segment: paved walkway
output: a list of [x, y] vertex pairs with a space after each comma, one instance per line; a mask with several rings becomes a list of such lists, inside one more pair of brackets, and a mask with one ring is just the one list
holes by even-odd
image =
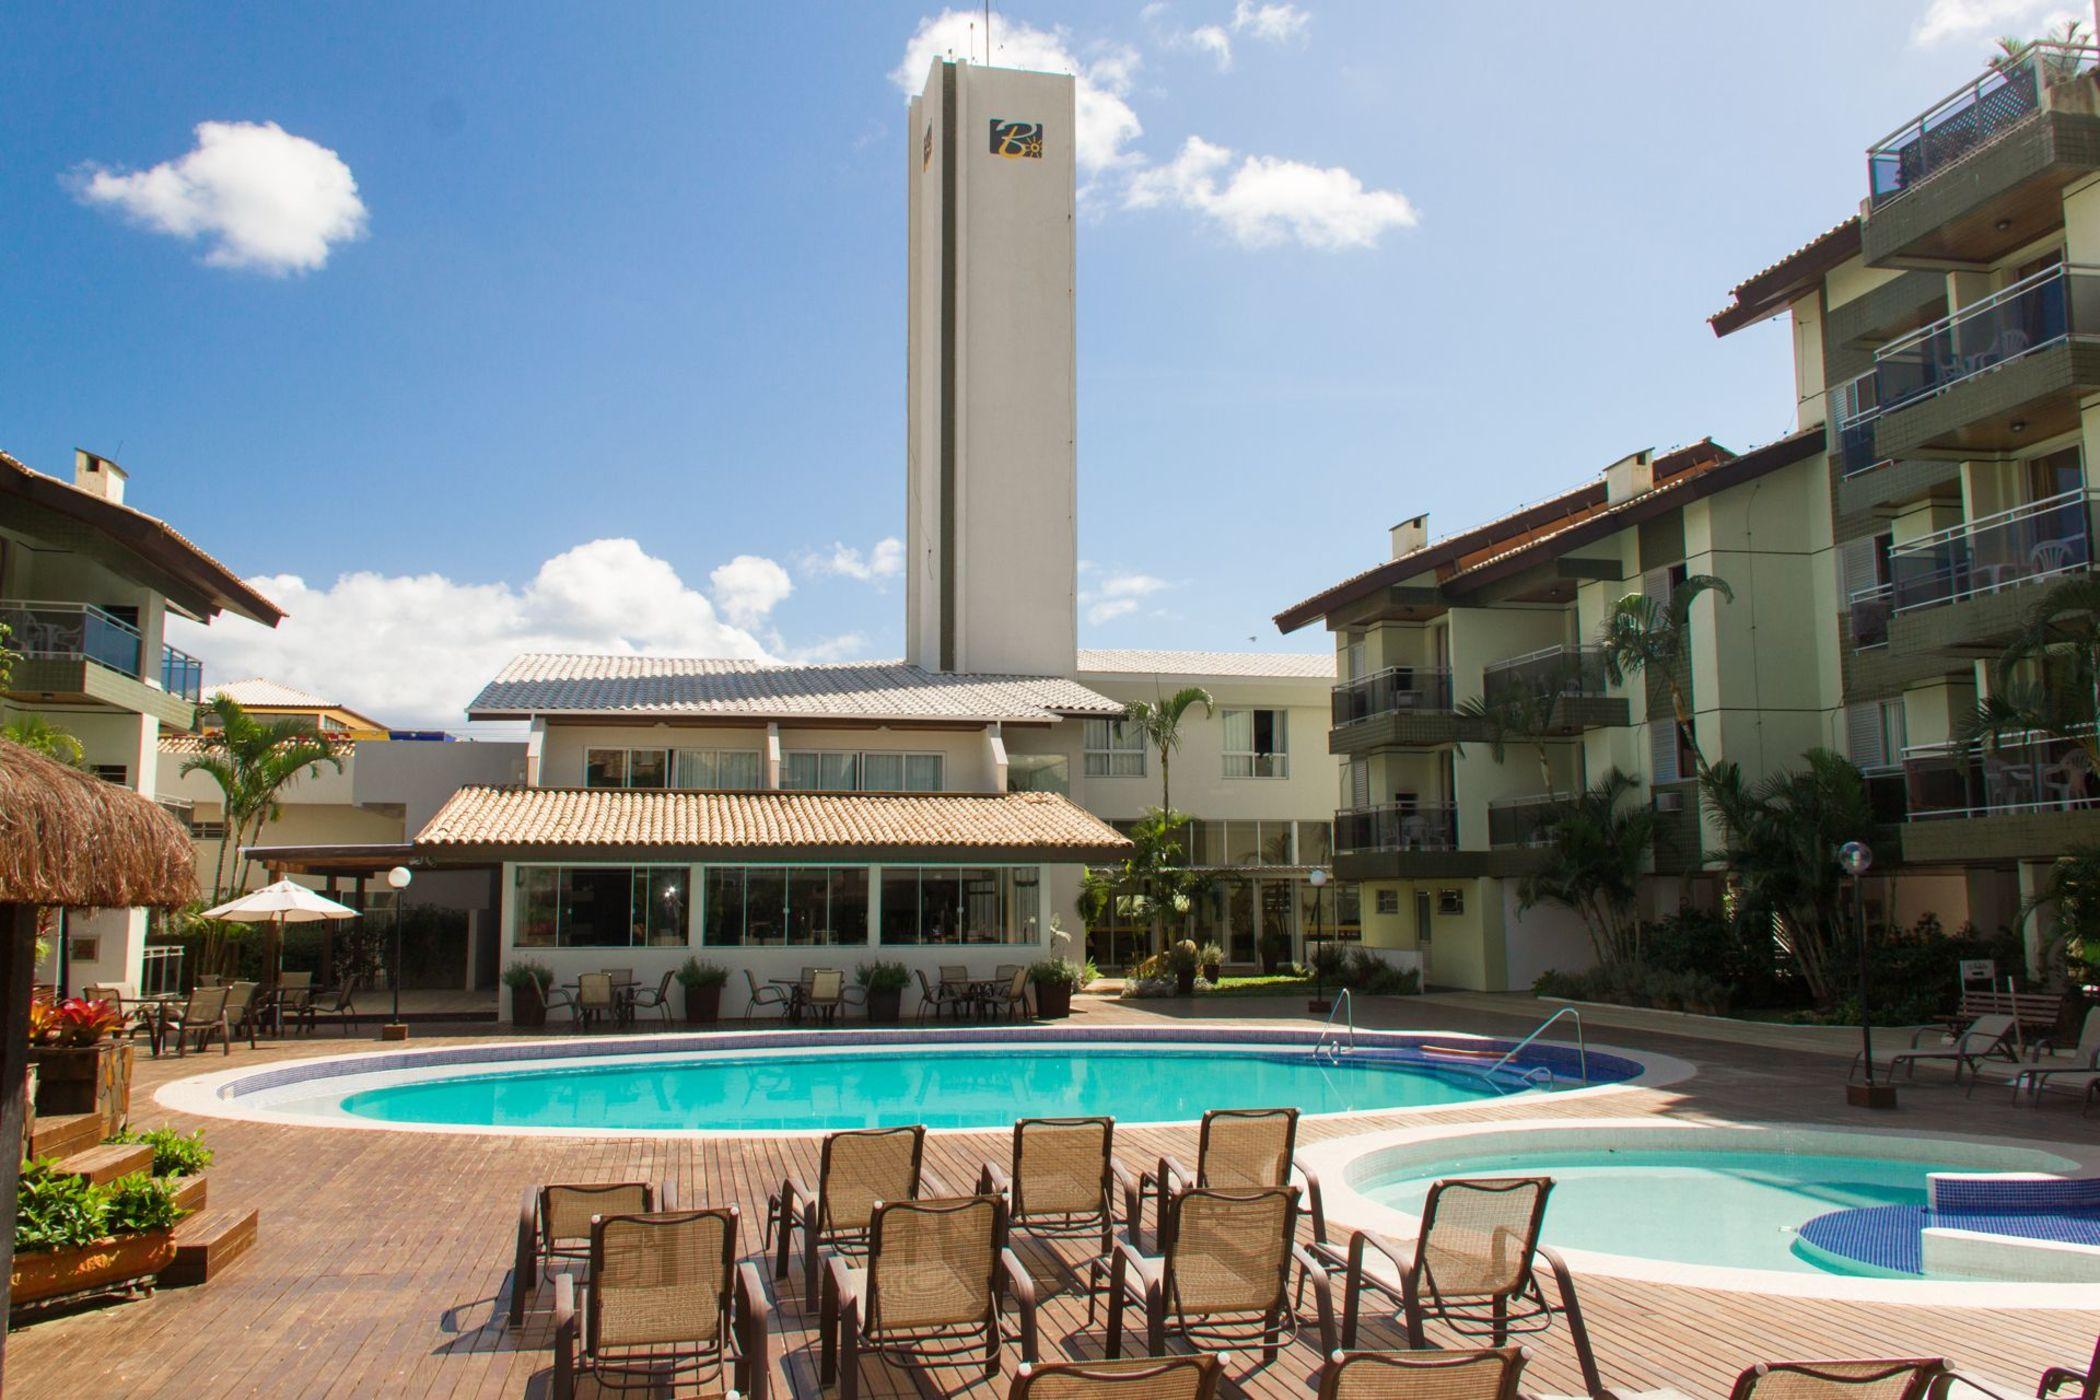
[[[550, 1333], [544, 1311], [514, 1334], [501, 1325], [518, 1197], [533, 1182], [675, 1178], [685, 1198], [742, 1204], [745, 1252], [755, 1257], [764, 1198], [789, 1169], [814, 1174], [815, 1143], [757, 1137], [704, 1142], [628, 1139], [533, 1139], [300, 1128], [175, 1117], [178, 1127], [202, 1126], [221, 1158], [211, 1171], [213, 1203], [251, 1202], [264, 1208], [260, 1243], [248, 1257], [211, 1285], [37, 1322], [10, 1335], [9, 1396], [202, 1395], [467, 1397], [547, 1393]], [[2088, 1356], [2100, 1314], [2057, 1310], [2029, 1314], [1776, 1299], [1592, 1277], [1581, 1288], [1607, 1383], [1623, 1390], [1669, 1385], [1701, 1398], [1723, 1396], [1737, 1370], [1759, 1359], [1861, 1353], [1947, 1355], [2013, 1394], [2028, 1393], [2043, 1366]], [[2100, 1143], [2100, 1122], [2061, 1102], [2029, 1111], [1996, 1092], [1968, 1098], [1941, 1084], [1920, 1084], [1897, 1115], [1868, 1116], [1843, 1105], [1840, 1067], [1823, 1053], [1714, 1042], [1617, 1024], [1596, 1039], [1696, 1060], [1701, 1072], [1683, 1084], [1592, 1099], [1493, 1101], [1455, 1111], [1463, 1119], [1657, 1112], [1738, 1120], [1860, 1124]], [[1049, 1356], [1098, 1356], [1103, 1338], [1075, 1290], [1076, 1246], [1028, 1245], [1025, 1257], [1047, 1295], [1044, 1348]], [[817, 1398], [811, 1313], [792, 1280], [777, 1287], [774, 1396]], [[1365, 1000], [1360, 1023], [1509, 1034], [1514, 1011], [1433, 998]], [[1278, 1018], [1305, 1024], [1301, 1003], [1243, 1000], [1129, 1005], [1081, 1000], [1085, 1022]], [[1244, 1354], [1232, 1359], [1228, 1394], [1285, 1400], [1311, 1397], [1318, 1348], [1301, 1340], [1266, 1369]], [[975, 1371], [902, 1372], [872, 1363], [864, 1374], [870, 1396], [1005, 1395]], [[1006, 1156], [1002, 1133], [939, 1133], [930, 1165], [948, 1183], [971, 1182], [979, 1162]], [[1579, 1383], [1564, 1332], [1526, 1339], [1536, 1352], [1526, 1389], [1570, 1393]], [[141, 1122], [164, 1121], [150, 1091], [171, 1078], [227, 1065], [216, 1051], [201, 1061], [142, 1061], [134, 1107]], [[1120, 1154], [1141, 1164], [1166, 1149], [1188, 1154], [1194, 1134], [1178, 1127], [1120, 1129]], [[329, 1035], [235, 1054], [237, 1063], [342, 1052], [344, 1040]], [[1308, 1122], [1308, 1139], [1423, 1120], [1399, 1112], [1352, 1123]], [[1385, 1322], [1366, 1327], [1366, 1345], [1397, 1346], [1398, 1333]], [[416, 1044], [442, 1040], [419, 1026]]]

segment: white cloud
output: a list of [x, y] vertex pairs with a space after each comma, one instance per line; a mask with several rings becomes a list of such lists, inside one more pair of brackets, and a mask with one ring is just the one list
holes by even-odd
[[[1139, 62], [1134, 51], [1123, 45], [1103, 46], [1090, 64], [1076, 58], [1062, 29], [1041, 30], [1000, 14], [994, 18], [992, 60], [997, 66], [1072, 74], [1076, 77], [1074, 142], [1078, 171], [1087, 177], [1133, 162], [1135, 156], [1126, 148], [1143, 130], [1126, 98]], [[889, 78], [909, 97], [920, 92], [935, 58], [984, 59], [983, 12], [970, 9], [952, 9], [922, 20]]]
[[206, 264], [281, 275], [323, 268], [334, 246], [363, 236], [368, 216], [350, 169], [334, 151], [269, 123], [206, 121], [196, 126], [197, 146], [182, 156], [141, 171], [121, 172], [90, 163], [75, 172], [69, 182], [84, 203], [116, 209], [147, 228], [182, 238], [207, 240]]
[[1292, 3], [1255, 3], [1251, 0], [1236, 0], [1231, 26], [1234, 33], [1245, 33], [1265, 42], [1282, 43], [1302, 38], [1311, 18], [1308, 13]]
[[1359, 178], [1343, 167], [1318, 167], [1286, 159], [1253, 155], [1243, 156], [1234, 168], [1232, 150], [1191, 135], [1171, 164], [1136, 174], [1125, 192], [1126, 207], [1145, 208], [1169, 205], [1193, 210], [1219, 223], [1242, 247], [1262, 248], [1294, 241], [1308, 247], [1326, 250], [1373, 247], [1388, 229], [1414, 227], [1420, 218], [1409, 200], [1399, 192], [1367, 189]]
[[346, 574], [320, 588], [290, 574], [248, 580], [289, 614], [275, 630], [225, 615], [208, 627], [170, 617], [170, 641], [204, 659], [208, 682], [261, 675], [335, 699], [401, 727], [460, 725], [467, 702], [515, 655], [529, 650], [765, 659], [769, 651], [750, 631], [726, 622], [706, 595], [685, 585], [671, 564], [648, 554], [632, 539], [601, 539], [574, 548], [545, 562], [525, 585], [460, 583], [435, 573], [416, 575]]
[[1233, 58], [1230, 36], [1221, 27], [1214, 25], [1205, 25], [1189, 31], [1183, 38], [1187, 45], [1210, 55], [1221, 73], [1231, 70]]
[[900, 538], [886, 536], [864, 554], [859, 548], [835, 541], [827, 553], [808, 553], [799, 560], [804, 573], [817, 576], [829, 575], [846, 577], [865, 582], [881, 582], [901, 574], [904, 546]]
[[861, 655], [866, 649], [866, 638], [859, 632], [848, 632], [809, 644], [788, 649], [787, 659], [798, 664], [821, 664], [849, 660]]
[[1105, 576], [1097, 587], [1082, 590], [1079, 596], [1088, 624], [1098, 625], [1136, 613], [1147, 598], [1173, 586], [1166, 580], [1144, 573], [1118, 573]]
[[793, 585], [786, 570], [773, 560], [761, 556], [739, 555], [710, 572], [710, 585], [715, 605], [733, 626], [749, 628], [763, 621], [775, 606], [791, 594]]
[[2081, 20], [2090, 28], [2092, 12], [2063, 5], [2060, 0], [1932, 0], [1913, 34], [1913, 43], [1924, 45], [1953, 40], [1989, 39], [2008, 33], [2025, 39], [2060, 30], [2066, 21]]

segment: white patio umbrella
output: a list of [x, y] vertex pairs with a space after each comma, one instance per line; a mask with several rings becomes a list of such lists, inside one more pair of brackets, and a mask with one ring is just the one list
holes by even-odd
[[273, 925], [275, 942], [266, 952], [266, 967], [271, 983], [276, 981], [285, 923], [357, 917], [360, 911], [333, 901], [291, 880], [281, 880], [206, 911], [202, 917]]

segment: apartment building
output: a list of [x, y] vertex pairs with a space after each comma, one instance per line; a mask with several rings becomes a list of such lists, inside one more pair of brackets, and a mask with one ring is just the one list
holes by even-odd
[[[1901, 917], [1931, 909], [1946, 924], [2009, 925], [2055, 859], [2075, 843], [2100, 839], [2094, 776], [2073, 744], [2042, 738], [1991, 753], [1961, 741], [1961, 721], [1991, 689], [1990, 662], [2051, 583], [2092, 571], [2093, 495], [2087, 470], [2100, 432], [2100, 108], [2095, 49], [2043, 42], [1996, 62], [1867, 149], [1860, 211], [1739, 286], [1711, 324], [1720, 336], [1782, 314], [1792, 325], [1800, 427], [1825, 433], [1840, 606], [1831, 629], [1843, 702], [1842, 747], [1868, 772], [1901, 828], [1902, 878], [1886, 892]], [[2029, 928], [2030, 955], [2037, 955], [2042, 930]]]
[[[107, 458], [80, 450], [71, 483], [38, 472], [0, 452], [0, 618], [20, 659], [0, 700], [0, 723], [35, 714], [81, 741], [85, 764], [100, 777], [153, 798], [161, 794], [162, 732], [189, 732], [203, 691], [202, 667], [195, 658], [166, 643], [163, 626], [170, 615], [208, 622], [224, 611], [273, 627], [282, 615], [275, 606], [168, 524], [125, 504], [126, 472]], [[140, 981], [145, 953], [146, 911], [133, 909], [69, 915], [67, 980], [76, 986], [91, 981]], [[47, 962], [39, 977], [58, 981], [57, 965]]]

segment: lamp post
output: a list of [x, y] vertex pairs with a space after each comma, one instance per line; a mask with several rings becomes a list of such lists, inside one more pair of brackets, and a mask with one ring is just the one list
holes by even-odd
[[395, 891], [392, 948], [392, 1021], [382, 1028], [382, 1040], [401, 1041], [408, 1039], [408, 1027], [402, 1019], [400, 998], [403, 960], [402, 938], [403, 916], [402, 906], [406, 890], [412, 879], [412, 872], [404, 866], [396, 866], [387, 872], [387, 883]]
[[1852, 841], [1841, 846], [1837, 854], [1839, 866], [1852, 881], [1858, 960], [1858, 999], [1861, 1024], [1864, 1084], [1847, 1083], [1847, 1101], [1851, 1106], [1875, 1109], [1891, 1109], [1897, 1107], [1895, 1085], [1890, 1082], [1876, 1083], [1871, 1029], [1871, 1012], [1869, 998], [1870, 955], [1864, 909], [1863, 878], [1873, 864], [1873, 852], [1864, 842]]
[[[1315, 867], [1307, 876], [1314, 893], [1314, 928], [1313, 943], [1324, 944], [1323, 912], [1321, 895], [1329, 879], [1328, 872], [1323, 868]], [[1316, 991], [1308, 1003], [1309, 1011], [1317, 1013], [1331, 1012], [1332, 1006], [1324, 991], [1324, 965], [1316, 950], [1312, 957], [1316, 978]]]

